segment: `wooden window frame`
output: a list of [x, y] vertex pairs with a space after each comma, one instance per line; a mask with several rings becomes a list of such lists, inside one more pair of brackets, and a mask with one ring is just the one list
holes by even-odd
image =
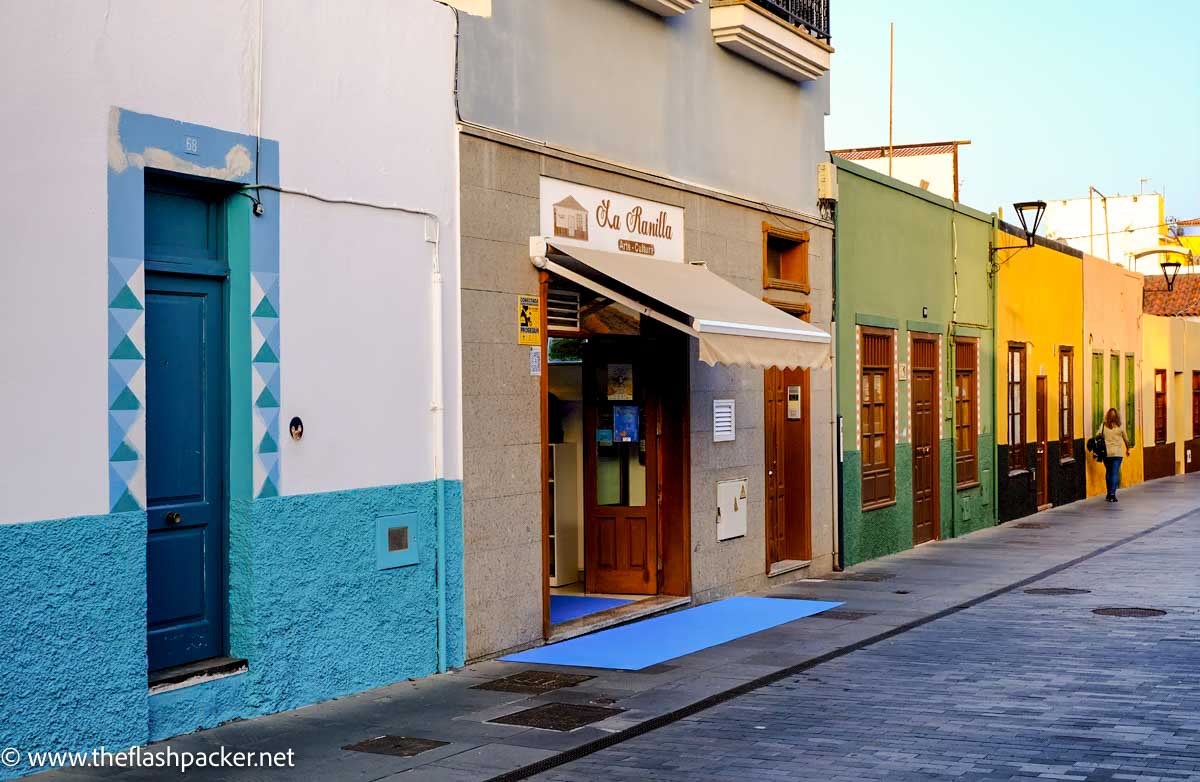
[[[860, 326], [858, 385], [859, 446], [862, 463], [861, 489], [862, 493], [862, 510], [867, 511], [894, 505], [896, 500], [895, 438], [895, 355], [897, 334], [895, 329]], [[868, 417], [862, 413], [866, 403], [861, 395], [865, 377], [882, 375], [883, 413], [883, 432], [868, 430]], [[888, 357], [886, 364], [867, 364], [864, 347], [867, 337], [881, 337], [887, 339], [887, 348], [885, 352]], [[885, 462], [880, 464], [871, 463], [868, 467], [866, 450], [862, 446], [863, 437], [883, 437]], [[879, 477], [887, 476], [888, 494], [868, 497], [866, 489], [869, 479], [873, 485], [877, 485]]]
[[[1074, 428], [1074, 347], [1060, 346], [1059, 351], [1059, 418], [1060, 464], [1074, 460], [1074, 441], [1075, 437]], [[1066, 358], [1066, 372], [1062, 366]]]
[[[1167, 441], [1167, 369], [1154, 369], [1154, 445], [1164, 445]], [[1159, 380], [1160, 376], [1162, 379], [1161, 390]]]
[[[1027, 393], [1028, 353], [1026, 343], [1010, 342], [1008, 345], [1006, 371], [1007, 409], [1006, 407], [1009, 456], [1009, 473], [1029, 471], [1027, 448], [1027, 417], [1028, 397]], [[1020, 376], [1018, 380], [1013, 381], [1013, 355], [1020, 355]], [[1019, 394], [1020, 404], [1019, 412], [1014, 413], [1013, 408], [1014, 391]], [[1014, 427], [1019, 438], [1015, 443], [1013, 437]]]
[[[979, 485], [978, 472], [978, 375], [980, 359], [979, 339], [958, 336], [954, 342], [955, 360], [954, 405], [955, 409], [954, 432], [956, 471], [956, 489], [966, 489]], [[959, 347], [968, 347], [972, 353], [972, 366], [962, 367], [957, 359]], [[964, 430], [968, 448], [963, 451], [958, 448], [960, 430]], [[959, 394], [960, 387], [966, 389], [965, 397]], [[967, 421], [961, 420], [964, 412]]]
[[[763, 288], [797, 291], [808, 295], [811, 291], [809, 279], [809, 247], [810, 235], [808, 231], [788, 229], [762, 222], [762, 268]], [[770, 277], [768, 270], [768, 247], [771, 238], [793, 242], [800, 246], [795, 249], [799, 256], [797, 262], [799, 269], [799, 280]]]

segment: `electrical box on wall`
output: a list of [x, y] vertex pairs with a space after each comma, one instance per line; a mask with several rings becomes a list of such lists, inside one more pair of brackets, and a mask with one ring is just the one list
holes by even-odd
[[719, 541], [745, 536], [747, 526], [748, 480], [743, 478], [717, 482], [717, 537]]
[[418, 564], [419, 560], [418, 551], [417, 522], [419, 517], [414, 512], [376, 517], [375, 541], [377, 569], [381, 570]]

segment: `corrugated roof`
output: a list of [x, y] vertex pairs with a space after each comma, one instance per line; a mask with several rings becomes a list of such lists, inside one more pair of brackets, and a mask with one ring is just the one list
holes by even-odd
[[1190, 219], [1182, 220], [1178, 220], [1176, 224], [1183, 226], [1200, 226], [1200, 217]]
[[1176, 278], [1172, 291], [1166, 291], [1166, 280], [1161, 276], [1146, 276], [1144, 281], [1143, 300], [1143, 310], [1148, 314], [1164, 316], [1200, 316], [1200, 273], [1186, 273], [1181, 271]]
[[[943, 154], [952, 154], [957, 146], [969, 143], [961, 141], [897, 146], [892, 146], [892, 156], [896, 158], [901, 157]], [[830, 150], [830, 154], [850, 160], [863, 160], [887, 158], [888, 146], [835, 150]]]

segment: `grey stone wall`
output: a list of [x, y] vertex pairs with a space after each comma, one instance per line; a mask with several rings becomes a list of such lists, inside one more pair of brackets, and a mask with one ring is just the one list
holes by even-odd
[[[682, 189], [462, 133], [461, 138], [461, 180], [465, 588], [468, 660], [540, 640], [542, 595], [539, 382], [528, 371], [529, 347], [516, 345], [516, 294], [537, 294], [537, 275], [528, 258], [528, 237], [538, 233], [538, 178], [541, 174], [685, 208], [685, 254], [755, 295], [762, 296], [762, 222], [809, 230], [811, 296], [773, 291], [770, 297], [810, 303], [813, 323], [828, 331], [831, 309], [831, 230]], [[740, 367], [708, 366], [697, 361], [698, 345], [693, 340], [691, 464], [692, 576], [694, 598], [705, 600], [765, 584], [763, 392], [763, 371]], [[832, 506], [831, 371], [814, 369], [811, 381], [813, 572], [827, 571], [832, 564]], [[746, 538], [718, 543], [715, 532], [715, 481], [738, 476], [750, 479], [750, 513]], [[711, 442], [711, 401], [715, 396], [736, 398], [738, 433], [733, 443]]]

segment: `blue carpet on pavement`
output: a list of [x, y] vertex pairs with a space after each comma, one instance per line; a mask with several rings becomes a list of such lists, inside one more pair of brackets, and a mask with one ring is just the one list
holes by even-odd
[[651, 618], [504, 657], [503, 661], [626, 670], [637, 670], [839, 606], [840, 602], [796, 600], [764, 597], [735, 597]]
[[623, 605], [630, 604], [633, 600], [579, 595], [550, 595], [550, 620], [552, 624], [556, 624]]

